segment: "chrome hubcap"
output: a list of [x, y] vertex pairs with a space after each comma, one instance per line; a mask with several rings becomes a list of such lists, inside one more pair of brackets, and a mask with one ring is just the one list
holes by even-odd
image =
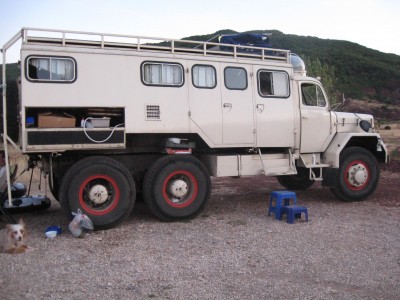
[[173, 181], [172, 181], [169, 188], [169, 192], [172, 196], [177, 198], [179, 199], [183, 197], [187, 194], [188, 190], [188, 185], [184, 180], [178, 179]]
[[368, 176], [368, 171], [365, 166], [364, 166], [360, 164], [357, 164], [349, 168], [348, 173], [349, 183], [357, 187], [361, 186], [367, 182]]
[[94, 185], [89, 191], [88, 195], [90, 200], [91, 201], [97, 205], [102, 204], [106, 202], [109, 196], [109, 194], [105, 186], [101, 185]]

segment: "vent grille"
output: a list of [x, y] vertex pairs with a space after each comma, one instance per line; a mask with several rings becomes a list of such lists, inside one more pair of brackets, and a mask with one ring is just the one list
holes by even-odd
[[158, 105], [147, 105], [146, 108], [146, 119], [149, 120], [160, 120], [160, 106]]

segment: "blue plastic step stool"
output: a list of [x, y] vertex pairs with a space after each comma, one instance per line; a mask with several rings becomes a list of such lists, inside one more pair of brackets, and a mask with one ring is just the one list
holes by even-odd
[[292, 204], [296, 206], [296, 196], [295, 192], [287, 191], [272, 191], [270, 195], [269, 208], [268, 213], [268, 217], [271, 213], [275, 213], [275, 218], [279, 220], [282, 220], [282, 207], [290, 205], [290, 200], [292, 200]]
[[298, 205], [289, 205], [287, 206], [283, 206], [281, 212], [281, 218], [284, 213], [288, 214], [287, 215], [287, 223], [294, 224], [295, 218], [301, 218], [301, 214], [304, 213], [305, 215], [305, 219], [308, 223], [308, 211], [307, 207]]

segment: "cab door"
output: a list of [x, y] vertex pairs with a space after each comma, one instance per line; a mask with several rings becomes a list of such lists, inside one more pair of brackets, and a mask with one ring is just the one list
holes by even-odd
[[223, 74], [224, 81], [221, 87], [221, 104], [223, 123], [223, 145], [251, 146], [255, 146], [255, 133], [254, 106], [254, 102], [252, 88], [251, 66], [221, 63], [220, 66], [220, 74]]
[[299, 84], [301, 101], [300, 102], [301, 126], [300, 151], [302, 153], [314, 153], [323, 152], [326, 148], [331, 139], [333, 134], [331, 120], [331, 116], [324, 92], [320, 85], [315, 82], [300, 82]]

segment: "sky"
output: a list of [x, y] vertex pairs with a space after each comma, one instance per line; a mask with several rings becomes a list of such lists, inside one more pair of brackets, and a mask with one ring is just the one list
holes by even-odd
[[[400, 55], [400, 39], [398, 33], [400, 26], [400, 0], [287, 0], [283, 1], [269, 0], [141, 0], [70, 0], [66, 1], [54, 0], [0, 0], [0, 48], [23, 27], [27, 27], [72, 30], [120, 34], [173, 38], [181, 38], [195, 35], [210, 34], [222, 29], [230, 29], [240, 32], [250, 30], [278, 30], [284, 33], [317, 37], [325, 39], [346, 40], [383, 52]], [[16, 62], [18, 59], [20, 42], [7, 51], [7, 63]]]

